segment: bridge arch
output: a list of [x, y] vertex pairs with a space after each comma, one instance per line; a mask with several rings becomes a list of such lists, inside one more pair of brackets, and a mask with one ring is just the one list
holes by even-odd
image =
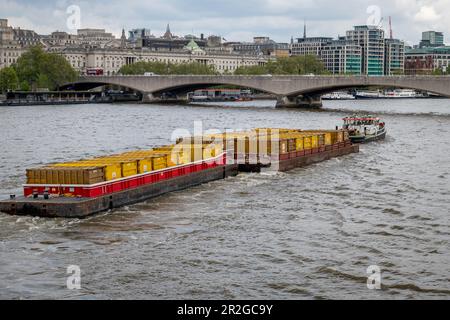
[[311, 87], [294, 91], [287, 94], [284, 96], [290, 97], [294, 97], [302, 95], [310, 95], [319, 96], [324, 95], [331, 92], [340, 91], [348, 89], [361, 89], [369, 87], [391, 88], [400, 89], [408, 89], [421, 91], [428, 92], [441, 96], [450, 97], [450, 86], [448, 92], [445, 90], [441, 90], [414, 84], [401, 84], [394, 82], [390, 83], [384, 82], [372, 82], [369, 84], [365, 83], [361, 84], [343, 84], [315, 87]]
[[140, 88], [136, 88], [122, 83], [111, 81], [86, 81], [80, 80], [82, 81], [78, 81], [71, 83], [67, 83], [59, 87], [60, 92], [61, 91], [69, 90], [80, 91], [86, 91], [94, 89], [99, 87], [106, 86], [117, 86], [129, 89], [135, 91], [139, 92], [144, 93]]

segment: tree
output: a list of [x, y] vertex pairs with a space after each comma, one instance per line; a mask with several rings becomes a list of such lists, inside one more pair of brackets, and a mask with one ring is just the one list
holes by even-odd
[[65, 58], [57, 54], [44, 52], [40, 46], [36, 46], [31, 48], [20, 57], [14, 67], [22, 87], [25, 81], [29, 87], [34, 88], [38, 87], [41, 88], [55, 89], [61, 84], [75, 81], [77, 77], [77, 73], [76, 72]]
[[432, 73], [432, 75], [439, 76], [445, 75], [449, 75], [450, 73], [450, 69], [445, 70], [441, 68], [437, 69], [435, 69]]
[[26, 81], [22, 81], [20, 84], [20, 91], [30, 91], [31, 89], [29, 83]]
[[267, 74], [269, 73], [266, 67], [264, 66], [254, 65], [256, 66], [239, 67], [235, 70], [234, 74], [237, 75], [262, 75]]
[[251, 66], [238, 68], [235, 72], [236, 75], [261, 75], [265, 74], [280, 75], [291, 75], [314, 74], [320, 75], [329, 73], [324, 66], [323, 62], [314, 55], [301, 56], [285, 57], [270, 61], [265, 66]]
[[16, 90], [18, 86], [19, 82], [19, 79], [13, 67], [7, 67], [0, 70], [0, 92], [5, 92], [9, 90]]

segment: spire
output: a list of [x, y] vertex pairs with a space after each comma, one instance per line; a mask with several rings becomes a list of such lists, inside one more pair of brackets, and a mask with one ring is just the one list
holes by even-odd
[[122, 29], [121, 44], [121, 48], [125, 48], [126, 46], [126, 40], [125, 29]]
[[163, 38], [168, 39], [172, 39], [173, 37], [172, 33], [171, 32], [169, 22], [167, 25], [166, 31], [163, 37]]
[[307, 37], [307, 31], [306, 20], [304, 23], [304, 32], [303, 37], [305, 41]]

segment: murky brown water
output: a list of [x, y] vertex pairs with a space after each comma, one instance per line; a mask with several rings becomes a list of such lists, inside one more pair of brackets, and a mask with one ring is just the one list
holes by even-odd
[[[316, 128], [332, 128], [354, 110], [364, 110], [383, 115], [390, 133], [386, 141], [362, 146], [361, 153], [281, 174], [246, 174], [179, 192], [84, 220], [45, 219], [0, 215], [0, 298], [127, 299], [139, 298], [160, 299], [172, 298], [213, 299], [275, 299], [354, 298], [359, 299], [450, 298], [450, 100], [398, 100], [400, 101], [328, 102], [324, 111], [275, 110], [272, 102], [255, 102], [225, 107], [112, 105], [59, 106], [0, 108], [0, 197], [5, 198], [11, 193], [20, 193], [25, 168], [52, 162], [106, 154], [169, 143], [171, 132], [177, 128], [192, 129], [194, 121], [202, 120], [206, 129], [269, 127]], [[79, 264], [82, 271], [82, 290], [72, 292], [66, 288], [66, 267]], [[370, 291], [366, 285], [366, 269], [377, 264], [382, 270], [383, 291]]]

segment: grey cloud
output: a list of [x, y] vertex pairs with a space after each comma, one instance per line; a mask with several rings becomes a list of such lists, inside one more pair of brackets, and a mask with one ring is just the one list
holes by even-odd
[[433, 28], [446, 32], [450, 29], [450, 23], [442, 17], [441, 12], [448, 12], [450, 5], [449, 0], [352, 0], [342, 1], [320, 0], [250, 0], [244, 1], [230, 0], [226, 1], [208, 0], [187, 1], [179, 0], [156, 0], [146, 1], [130, 0], [126, 1], [110, 0], [89, 1], [85, 0], [59, 0], [55, 1], [33, 0], [0, 0], [1, 15], [8, 18], [18, 26], [33, 28], [42, 33], [66, 29], [66, 8], [73, 3], [81, 7], [83, 27], [103, 27], [119, 35], [122, 28], [146, 27], [152, 29], [157, 34], [163, 32], [166, 24], [170, 22], [174, 32], [178, 34], [191, 33], [219, 34], [232, 40], [241, 40], [236, 37], [244, 36], [249, 41], [252, 35], [268, 35], [278, 41], [289, 41], [291, 36], [301, 36], [303, 29], [303, 20], [307, 19], [309, 35], [338, 36], [356, 24], [365, 24], [368, 17], [367, 6], [378, 5], [385, 20], [384, 26], [387, 27], [387, 16], [393, 17], [395, 36], [414, 43], [419, 40], [421, 31]]

